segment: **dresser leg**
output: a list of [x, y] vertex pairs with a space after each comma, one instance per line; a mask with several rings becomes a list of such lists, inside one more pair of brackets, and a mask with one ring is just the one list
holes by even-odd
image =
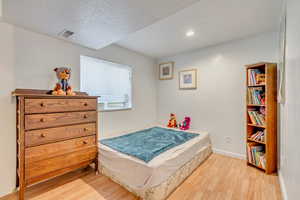
[[95, 171], [98, 176], [99, 173], [99, 168], [98, 159], [96, 159], [95, 162]]

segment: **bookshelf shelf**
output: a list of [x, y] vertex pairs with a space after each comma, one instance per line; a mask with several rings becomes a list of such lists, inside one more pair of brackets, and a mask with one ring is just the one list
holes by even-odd
[[[269, 174], [273, 173], [277, 171], [277, 65], [273, 63], [263, 62], [246, 66], [246, 89], [247, 93], [246, 114], [246, 136], [247, 164], [262, 170], [266, 173]], [[257, 125], [259, 124], [265, 124], [263, 125]]]
[[259, 143], [265, 145], [265, 142], [254, 140], [250, 138], [248, 138], [248, 141]]
[[251, 126], [261, 128], [266, 128], [266, 127], [261, 125], [251, 124], [249, 122], [248, 126]]
[[265, 107], [266, 105], [252, 104], [248, 104], [247, 106], [252, 107], [256, 107], [254, 106], [259, 107]]
[[267, 86], [264, 84], [258, 84], [254, 85], [249, 85], [246, 87], [258, 87]]
[[253, 104], [248, 104], [248, 106], [252, 106], [265, 107], [266, 105]]
[[257, 168], [261, 170], [265, 171], [265, 169], [261, 167], [256, 165], [256, 164], [249, 162], [247, 162], [247, 164]]

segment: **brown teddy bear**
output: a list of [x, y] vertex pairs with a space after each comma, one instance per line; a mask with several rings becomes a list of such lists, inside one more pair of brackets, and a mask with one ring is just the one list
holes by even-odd
[[53, 91], [52, 90], [52, 95], [57, 95], [61, 96], [66, 95], [66, 92], [62, 90], [61, 84], [60, 83], [56, 83], [56, 85]]
[[71, 75], [71, 69], [69, 68], [63, 67], [59, 67], [61, 68], [55, 68], [54, 70], [56, 73], [57, 79], [58, 77], [58, 82], [55, 87], [53, 91], [52, 92], [53, 95], [68, 95], [72, 96], [76, 95], [75, 92], [72, 91], [72, 87], [70, 86], [68, 82], [69, 82]]

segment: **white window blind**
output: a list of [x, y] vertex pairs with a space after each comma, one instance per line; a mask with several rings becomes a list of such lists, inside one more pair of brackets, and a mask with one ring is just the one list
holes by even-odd
[[97, 96], [101, 96], [98, 103], [101, 105], [101, 110], [110, 110], [127, 109], [132, 107], [132, 70], [130, 66], [110, 62], [90, 57], [84, 56], [80, 56], [81, 74], [81, 91], [87, 92], [90, 95]]

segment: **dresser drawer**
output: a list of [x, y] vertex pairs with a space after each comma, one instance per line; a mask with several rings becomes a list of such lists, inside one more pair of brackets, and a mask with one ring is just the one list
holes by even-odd
[[94, 99], [25, 99], [25, 114], [42, 113], [62, 112], [71, 111], [79, 111], [92, 110], [96, 110], [97, 108], [97, 101]]
[[78, 165], [81, 163], [85, 163], [96, 159], [97, 151], [97, 147], [90, 147], [90, 148], [59, 156], [50, 158], [48, 159], [35, 162], [29, 163], [25, 165], [25, 180], [27, 184], [33, 183], [35, 179], [36, 180], [40, 180], [44, 179], [38, 177], [47, 177], [54, 176], [60, 172], [62, 170], [66, 168], [72, 168], [72, 166]]
[[37, 130], [27, 131], [25, 133], [25, 146], [28, 147], [35, 146], [43, 144], [51, 143], [61, 141], [68, 139], [76, 138], [85, 136], [94, 135], [96, 134], [96, 123], [87, 123], [89, 124], [84, 124], [67, 126], [55, 128], [41, 129]]
[[89, 111], [87, 112], [76, 112], [62, 113], [42, 114], [37, 114], [25, 115], [25, 129], [27, 130], [43, 128], [55, 127], [56, 126], [69, 125], [81, 123], [96, 122], [97, 116], [97, 112], [95, 111]]
[[86, 136], [88, 137], [83, 137], [54, 143], [31, 147], [25, 149], [25, 164], [28, 164], [34, 162], [43, 160], [62, 155], [81, 150], [91, 147], [95, 147], [96, 145], [96, 136]]

